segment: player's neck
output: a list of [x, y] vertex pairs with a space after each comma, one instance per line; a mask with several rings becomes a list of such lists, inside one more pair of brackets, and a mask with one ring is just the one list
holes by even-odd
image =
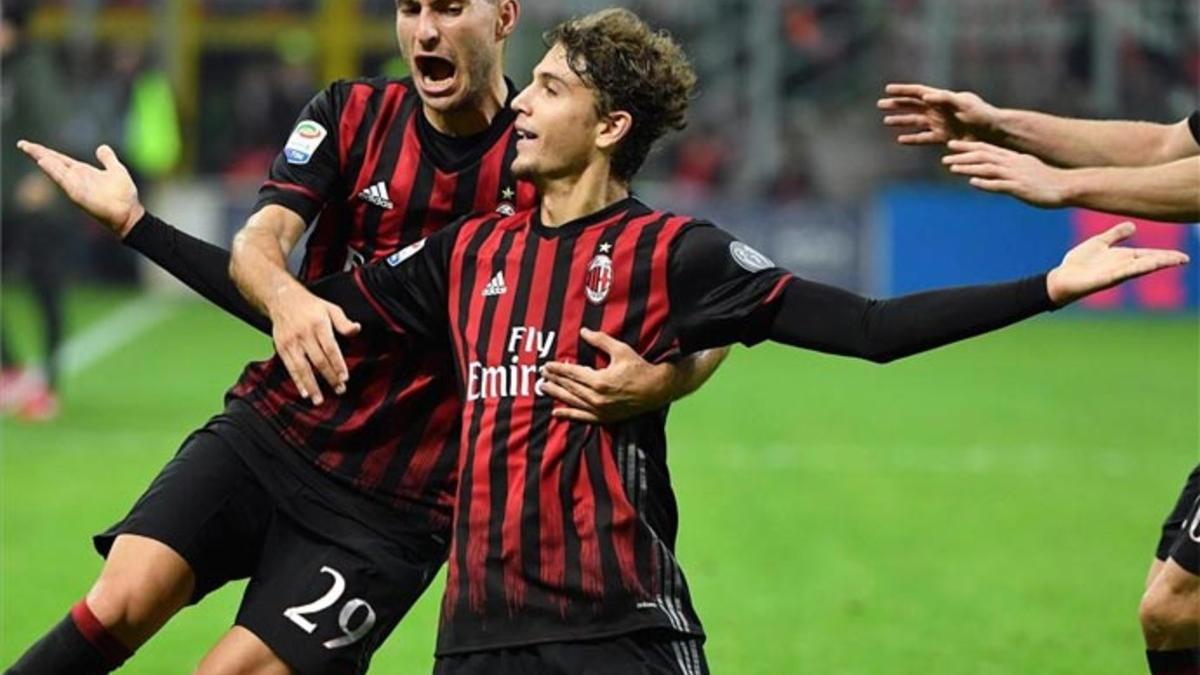
[[428, 105], [423, 105], [423, 111], [426, 119], [434, 129], [445, 135], [453, 137], [467, 137], [481, 133], [487, 129], [495, 118], [506, 106], [509, 92], [507, 83], [502, 73], [498, 71], [489, 86], [457, 108], [451, 110], [441, 111], [432, 108]]
[[539, 186], [541, 222], [543, 226], [554, 228], [594, 214], [629, 196], [628, 184], [614, 179], [608, 166], [592, 164], [581, 174], [565, 178], [550, 180]]

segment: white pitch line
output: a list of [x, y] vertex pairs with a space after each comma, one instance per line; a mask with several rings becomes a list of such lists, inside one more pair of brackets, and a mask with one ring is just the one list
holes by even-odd
[[61, 368], [64, 375], [75, 375], [85, 370], [98, 361], [136, 338], [170, 316], [176, 310], [177, 300], [147, 294], [123, 305], [89, 327], [81, 333], [67, 340], [61, 348], [60, 356]]

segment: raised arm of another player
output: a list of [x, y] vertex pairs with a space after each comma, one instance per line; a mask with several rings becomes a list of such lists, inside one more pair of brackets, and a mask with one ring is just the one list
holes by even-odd
[[969, 177], [971, 185], [982, 190], [1010, 195], [1039, 207], [1052, 208], [1071, 206], [1087, 208], [1134, 217], [1177, 222], [1194, 222], [1200, 219], [1200, 144], [1196, 156], [1152, 167], [1105, 167], [1062, 169], [1047, 165], [1035, 157], [980, 142], [951, 141], [948, 145], [952, 153], [942, 159], [951, 172]]
[[1160, 124], [1132, 121], [1071, 119], [1034, 111], [1000, 108], [990, 104], [972, 92], [959, 92], [917, 84], [892, 83], [885, 87], [886, 96], [877, 103], [885, 113], [884, 124], [898, 130], [897, 142], [914, 145], [943, 144], [953, 140], [979, 140], [1033, 155], [1053, 165], [1068, 167], [1101, 166], [1143, 166], [1167, 163], [1198, 153], [1186, 120], [1173, 124]]
[[270, 317], [276, 350], [302, 396], [319, 405], [324, 398], [314, 370], [339, 394], [344, 393], [349, 374], [335, 335], [352, 335], [357, 329], [338, 307], [311, 294], [287, 269], [287, 257], [309, 224], [317, 216], [340, 179], [341, 161], [338, 150], [338, 111], [345, 96], [344, 84], [335, 83], [312, 99], [300, 115], [284, 150], [276, 157], [253, 214], [233, 241], [230, 273], [245, 297]]
[[684, 234], [673, 251], [670, 276], [671, 316], [684, 351], [741, 341], [749, 346], [766, 339], [808, 349], [884, 363], [995, 330], [1136, 277], [1188, 262], [1187, 255], [1174, 251], [1116, 247], [1136, 231], [1132, 223], [1123, 223], [1073, 248], [1058, 267], [1045, 274], [1011, 282], [930, 291], [884, 300], [869, 299], [844, 290], [796, 278], [717, 228], [699, 226]]
[[241, 297], [228, 274], [229, 252], [180, 232], [147, 213], [138, 198], [137, 188], [127, 170], [110, 147], [102, 144], [95, 153], [103, 168], [99, 169], [36, 143], [21, 141], [17, 144], [75, 204], [106, 227], [126, 245], [138, 251], [209, 300], [263, 332], [270, 333], [270, 322]]

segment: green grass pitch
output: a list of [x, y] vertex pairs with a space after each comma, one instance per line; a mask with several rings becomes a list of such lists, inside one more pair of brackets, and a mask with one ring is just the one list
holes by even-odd
[[[708, 388], [677, 406], [670, 421], [671, 465], [681, 510], [680, 555], [708, 631], [710, 660], [716, 673], [959, 674], [1130, 674], [1144, 669], [1135, 610], [1159, 526], [1200, 450], [1196, 319], [1068, 316], [1044, 318], [992, 336], [884, 367], [777, 348], [737, 349]], [[268, 354], [268, 341], [199, 302], [182, 302], [166, 320], [66, 381], [63, 418], [51, 425], [33, 427], [5, 420], [0, 428], [0, 661], [5, 666], [84, 594], [100, 566], [88, 537], [122, 516], [188, 432], [219, 410], [222, 394], [248, 358]], [[231, 623], [243, 587], [238, 583], [185, 611], [136, 656], [128, 673], [176, 673], [188, 671]], [[430, 666], [440, 580], [376, 656], [372, 673], [428, 673]], [[72, 295], [72, 330], [81, 330], [130, 297], [118, 292], [86, 291]], [[5, 313], [22, 344], [32, 343], [25, 297], [7, 292]]]

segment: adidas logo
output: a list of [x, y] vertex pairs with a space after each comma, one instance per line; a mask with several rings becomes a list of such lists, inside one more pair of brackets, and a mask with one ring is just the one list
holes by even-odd
[[395, 207], [389, 197], [385, 181], [381, 181], [359, 193], [358, 197], [363, 200], [378, 207], [389, 210]]
[[482, 297], [491, 297], [503, 295], [507, 290], [502, 270], [495, 275], [483, 290]]

